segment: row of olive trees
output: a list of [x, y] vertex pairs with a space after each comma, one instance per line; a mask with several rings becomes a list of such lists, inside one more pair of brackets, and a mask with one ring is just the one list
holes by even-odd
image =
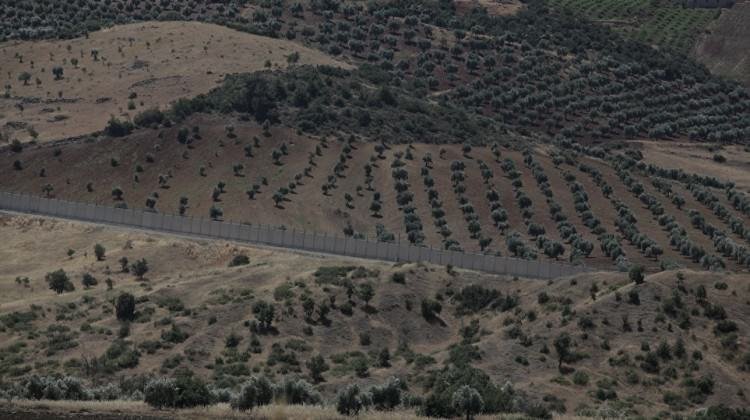
[[[467, 179], [465, 172], [465, 163], [461, 160], [456, 160], [451, 162], [450, 166], [451, 172], [451, 179], [454, 193], [460, 209], [467, 224], [467, 228], [472, 239], [476, 239], [479, 243], [480, 249], [484, 252], [491, 243], [492, 238], [483, 234], [479, 216], [470, 200], [465, 194], [467, 188], [465, 183]], [[466, 147], [464, 149], [465, 155], [471, 149]]]
[[463, 251], [463, 249], [458, 241], [452, 237], [453, 233], [449, 226], [446, 216], [446, 212], [443, 207], [443, 203], [440, 197], [439, 193], [435, 187], [435, 179], [431, 176], [431, 171], [433, 167], [432, 155], [427, 153], [422, 157], [423, 165], [421, 169], [421, 173], [430, 204], [434, 224], [442, 240], [443, 249], [453, 251]]
[[413, 146], [409, 145], [406, 153], [399, 151], [394, 152], [394, 158], [391, 164], [392, 173], [391, 173], [396, 193], [396, 201], [398, 206], [404, 214], [404, 224], [408, 239], [412, 244], [419, 245], [424, 243], [425, 237], [423, 230], [423, 224], [416, 212], [416, 208], [413, 203], [414, 195], [410, 190], [411, 186], [408, 180], [409, 178], [408, 172], [405, 168], [406, 164], [402, 159], [414, 159], [411, 150]]

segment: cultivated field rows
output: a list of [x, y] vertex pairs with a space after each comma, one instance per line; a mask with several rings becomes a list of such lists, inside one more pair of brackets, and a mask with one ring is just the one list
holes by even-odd
[[[220, 218], [245, 223], [337, 234], [360, 235], [381, 240], [410, 242], [432, 247], [531, 258], [569, 259], [576, 246], [570, 241], [579, 237], [587, 254], [582, 263], [609, 269], [616, 263], [603, 252], [601, 234], [614, 234], [627, 261], [656, 268], [663, 259], [696, 269], [699, 265], [671, 247], [668, 232], [620, 178], [609, 162], [581, 155], [577, 159], [599, 172], [612, 192], [605, 197], [601, 186], [574, 164], [558, 162], [559, 154], [552, 148], [523, 153], [503, 147], [468, 147], [457, 145], [387, 145], [351, 139], [302, 136], [285, 127], [264, 128], [239, 120], [231, 124], [215, 116], [197, 115], [181, 125], [157, 130], [143, 129], [125, 138], [31, 148], [20, 153], [6, 152], [1, 161], [5, 167], [19, 166], [0, 182], [2, 189], [107, 205], [121, 205], [175, 214]], [[686, 202], [679, 209], [641, 174], [632, 173], [643, 184], [645, 193], [653, 196], [697, 244], [709, 252], [714, 248], [711, 238], [691, 224], [689, 209], [703, 210], [710, 225], [725, 225], [677, 182], [672, 186]], [[622, 204], [636, 213], [636, 228], [661, 248], [663, 255], [646, 255], [623, 238], [617, 224], [618, 206]], [[590, 229], [577, 208], [578, 188], [588, 197], [585, 205], [597, 221]], [[557, 242], [563, 252], [546, 249]], [[744, 238], [730, 232], [731, 237], [742, 244]], [[114, 189], [123, 194], [118, 200]], [[733, 214], [746, 221], [745, 215]]]

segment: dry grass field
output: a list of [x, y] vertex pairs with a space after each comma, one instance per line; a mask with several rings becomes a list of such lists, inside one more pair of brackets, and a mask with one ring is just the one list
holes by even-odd
[[[349, 67], [319, 52], [289, 41], [264, 37], [236, 31], [217, 25], [194, 22], [149, 22], [117, 26], [92, 33], [88, 36], [69, 40], [32, 41], [10, 41], [0, 44], [0, 55], [3, 85], [10, 85], [9, 98], [0, 98], [0, 131], [9, 139], [15, 138], [25, 141], [33, 139], [31, 129], [37, 133], [39, 142], [84, 135], [103, 129], [111, 115], [126, 120], [151, 107], [164, 107], [179, 98], [190, 98], [216, 87], [227, 74], [272, 69], [283, 69], [289, 65], [287, 57], [295, 53], [299, 54], [296, 64], [322, 64]], [[52, 69], [61, 66], [64, 72], [60, 80], [56, 80]], [[17, 78], [25, 71], [31, 76], [27, 86]]]
[[[17, 418], [12, 416], [21, 416], [25, 419], [40, 419], [50, 415], [61, 416], [87, 416], [94, 412], [98, 419], [138, 418], [146, 420], [163, 420], [177, 417], [189, 420], [215, 419], [290, 420], [342, 420], [350, 418], [339, 414], [331, 407], [311, 406], [270, 405], [257, 408], [248, 413], [239, 413], [230, 409], [229, 404], [218, 404], [211, 407], [176, 410], [155, 410], [143, 402], [123, 401], [98, 402], [54, 401], [40, 401], [20, 400], [7, 405], [0, 401], [0, 409], [15, 413], [7, 415], [0, 412], [0, 419]], [[415, 420], [424, 418], [411, 411], [396, 410], [384, 412], [367, 412], [360, 414], [357, 418], [363, 420]], [[506, 414], [506, 415], [480, 415], [473, 417], [477, 420], [523, 420], [523, 415]], [[551, 420], [586, 420], [592, 417], [564, 415], [554, 415]]]

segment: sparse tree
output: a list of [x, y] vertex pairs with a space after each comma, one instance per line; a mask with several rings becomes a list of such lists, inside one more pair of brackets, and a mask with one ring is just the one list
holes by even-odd
[[100, 244], [96, 243], [94, 247], [94, 253], [97, 260], [98, 261], [102, 261], [105, 257], [106, 250], [105, 247]]
[[571, 349], [572, 341], [570, 336], [566, 333], [561, 333], [554, 341], [554, 346], [556, 351], [558, 355], [558, 369], [562, 369], [562, 363], [570, 358], [571, 354]]
[[130, 321], [134, 320], [135, 316], [135, 309], [136, 303], [135, 298], [132, 294], [128, 293], [121, 293], [118, 297], [115, 303], [116, 315], [117, 319], [121, 321]]
[[324, 379], [321, 373], [328, 371], [330, 367], [325, 361], [324, 357], [319, 354], [312, 357], [306, 364], [306, 366], [310, 372], [310, 377], [315, 383], [319, 383], [325, 380]]
[[634, 265], [630, 268], [629, 273], [629, 279], [632, 281], [637, 284], [642, 284], [644, 281], [644, 267], [640, 265]]
[[141, 281], [144, 277], [144, 276], [149, 270], [148, 262], [144, 257], [131, 265], [131, 272]]
[[262, 331], [266, 331], [270, 329], [275, 316], [275, 309], [274, 305], [262, 300], [255, 303], [252, 309], [253, 313], [260, 325], [259, 326]]
[[211, 219], [214, 220], [220, 220], [223, 216], [223, 210], [220, 208], [216, 206], [212, 206], [210, 209], [209, 214]]
[[42, 189], [46, 197], [50, 197], [54, 189], [53, 185], [50, 183], [46, 183]]
[[89, 273], [84, 273], [82, 277], [82, 284], [86, 290], [98, 284], [97, 280], [94, 276]]
[[55, 80], [59, 80], [62, 79], [64, 72], [63, 68], [60, 66], [57, 66], [53, 67], [52, 71], [55, 77]]
[[380, 213], [379, 213], [382, 207], [381, 201], [373, 200], [371, 204], [369, 209], [372, 214], [373, 217], [380, 217]]
[[368, 306], [370, 301], [374, 296], [375, 292], [372, 284], [368, 283], [362, 283], [357, 290], [357, 294], [360, 299], [365, 302], [365, 305]]
[[27, 72], [23, 72], [18, 76], [18, 80], [23, 82], [24, 85], [28, 85], [32, 77], [30, 73]]
[[129, 262], [127, 257], [123, 256], [117, 261], [120, 263], [121, 267], [121, 272], [125, 273], [129, 272]]
[[67, 274], [64, 270], [60, 269], [59, 270], [45, 274], [45, 279], [48, 284], [50, 289], [55, 291], [56, 293], [61, 294], [64, 292], [69, 292], [74, 290], [75, 288], [73, 284], [70, 280]]

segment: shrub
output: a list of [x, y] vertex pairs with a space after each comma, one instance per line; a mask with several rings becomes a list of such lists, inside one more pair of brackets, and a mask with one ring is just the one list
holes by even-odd
[[169, 407], [175, 407], [176, 405], [178, 394], [177, 384], [174, 379], [162, 378], [157, 378], [150, 380], [144, 389], [144, 399], [146, 403], [154, 407], [160, 408]]
[[644, 281], [644, 267], [639, 265], [634, 265], [630, 268], [629, 273], [629, 279], [635, 283], [638, 284], [642, 284]]
[[371, 401], [369, 395], [366, 393], [361, 393], [358, 385], [354, 384], [348, 385], [337, 394], [336, 403], [336, 407], [338, 412], [343, 415], [358, 415], [358, 413], [369, 406]]
[[181, 330], [177, 325], [173, 324], [170, 330], [164, 331], [161, 332], [161, 338], [165, 341], [173, 343], [181, 343], [185, 341], [189, 337], [188, 333]]
[[562, 368], [562, 363], [570, 358], [572, 354], [570, 348], [572, 344], [571, 337], [567, 333], [563, 333], [555, 339], [553, 344], [558, 355], [558, 368]]
[[242, 384], [239, 392], [231, 401], [231, 407], [236, 410], [245, 411], [249, 410], [255, 407], [269, 404], [273, 397], [273, 386], [269, 380], [262, 376], [258, 377], [252, 375], [249, 380]]
[[459, 293], [455, 297], [460, 303], [458, 310], [459, 313], [476, 313], [491, 304], [501, 296], [497, 290], [493, 289], [488, 289], [478, 285], [471, 285], [461, 289]]
[[144, 258], [142, 258], [131, 265], [130, 271], [140, 279], [143, 279], [144, 275], [149, 271], [148, 261]]
[[157, 108], [151, 108], [138, 113], [134, 118], [134, 122], [136, 126], [141, 127], [149, 127], [155, 125], [161, 124], [164, 120], [164, 113]]
[[267, 302], [261, 300], [255, 303], [252, 309], [254, 314], [256, 318], [260, 324], [261, 331], [266, 331], [270, 329], [275, 315], [275, 309], [274, 305]]
[[115, 137], [122, 137], [127, 135], [131, 133], [134, 127], [132, 123], [128, 121], [121, 121], [113, 116], [112, 116], [108, 122], [107, 126], [105, 128], [105, 132], [108, 136]]
[[365, 357], [357, 357], [352, 360], [352, 367], [355, 373], [358, 377], [363, 378], [369, 376], [369, 366], [368, 362]]
[[315, 355], [305, 364], [310, 372], [310, 376], [314, 382], [318, 383], [323, 381], [322, 373], [327, 371], [331, 368], [325, 361], [322, 355]]
[[631, 304], [636, 305], [640, 305], [640, 300], [638, 291], [634, 289], [631, 289], [628, 293], [628, 302]]
[[379, 410], [390, 410], [401, 404], [401, 381], [397, 378], [392, 376], [388, 378], [384, 384], [377, 386], [370, 387], [370, 392], [373, 406]]
[[581, 371], [576, 371], [573, 376], [573, 382], [577, 385], [583, 386], [587, 385], [589, 381], [589, 377], [585, 372]]
[[249, 264], [249, 257], [245, 255], [241, 254], [233, 257], [229, 264], [229, 267], [233, 267], [238, 266], [245, 265]]
[[174, 407], [181, 408], [186, 408], [200, 406], [206, 406], [212, 404], [212, 396], [205, 382], [198, 377], [194, 376], [188, 370], [188, 374], [183, 373], [177, 378], [176, 383], [178, 392]]
[[98, 282], [95, 277], [94, 277], [89, 273], [85, 273], [82, 278], [82, 285], [87, 289], [94, 286], [98, 284]]
[[435, 319], [442, 309], [442, 305], [438, 301], [426, 298], [422, 300], [421, 305], [421, 311], [422, 315], [426, 320], [430, 320]]
[[322, 401], [322, 397], [314, 388], [311, 384], [301, 379], [294, 379], [289, 377], [285, 377], [280, 384], [274, 387], [274, 394], [276, 399], [282, 401], [286, 404], [300, 405], [301, 404], [320, 404]]
[[106, 250], [101, 244], [96, 244], [94, 247], [94, 251], [97, 261], [101, 261], [103, 260], [105, 256]]
[[391, 279], [393, 282], [401, 284], [405, 284], [405, 280], [406, 278], [405, 273], [401, 272], [397, 272], [392, 274]]
[[474, 415], [480, 413], [484, 406], [483, 399], [477, 390], [467, 385], [463, 385], [453, 394], [451, 403], [456, 412], [460, 413], [465, 415], [467, 420], [472, 419]]

